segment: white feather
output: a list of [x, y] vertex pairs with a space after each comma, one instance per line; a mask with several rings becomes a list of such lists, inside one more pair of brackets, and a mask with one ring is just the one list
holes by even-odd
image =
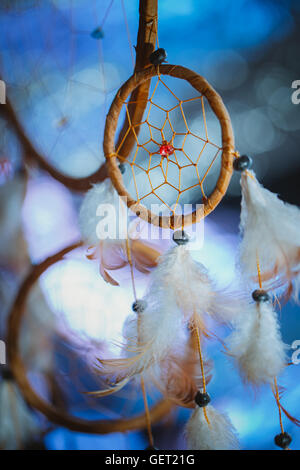
[[159, 258], [159, 264], [152, 274], [152, 283], [167, 293], [169, 297], [175, 298], [178, 306], [182, 311], [189, 322], [196, 313], [199, 324], [205, 323], [205, 314], [210, 315], [221, 321], [230, 321], [235, 317], [239, 304], [234, 297], [227, 294], [218, 292], [208, 274], [207, 270], [201, 263], [194, 261], [186, 247], [182, 246], [177, 246], [167, 252]]
[[235, 306], [225, 306], [224, 298], [214, 291], [212, 284], [203, 265], [194, 261], [185, 247], [178, 246], [165, 253], [160, 259], [157, 267], [152, 273], [151, 284], [145, 299], [148, 307], [138, 315], [138, 319], [134, 316], [129, 318], [125, 326], [124, 335], [125, 347], [124, 352], [126, 357], [114, 360], [100, 360], [100, 366], [103, 374], [113, 377], [116, 384], [126, 380], [143, 372], [158, 377], [161, 371], [161, 362], [173, 355], [177, 356], [180, 349], [185, 350], [188, 327], [194, 324], [198, 327], [205, 329], [205, 315], [209, 314], [219, 318], [232, 317]]
[[152, 289], [144, 300], [148, 303], [145, 310], [139, 314], [130, 316], [125, 323], [123, 334], [125, 344], [123, 350], [125, 358], [115, 360], [101, 361], [104, 373], [116, 376], [116, 383], [125, 378], [136, 376], [142, 372], [152, 374], [159, 373], [159, 369], [155, 372], [158, 365], [169, 353], [180, 348], [183, 343], [186, 339], [186, 331], [184, 327], [182, 314], [173, 298], [163, 295], [161, 291]]
[[257, 274], [257, 256], [262, 273], [269, 273], [269, 277], [276, 275], [284, 276], [290, 279], [293, 275], [293, 270], [299, 270], [300, 252], [300, 211], [297, 207], [283, 202], [274, 194], [259, 184], [253, 171], [242, 172], [241, 182], [242, 190], [242, 200], [240, 230], [243, 236], [240, 248], [240, 262], [243, 270], [248, 274], [252, 276]]
[[0, 449], [13, 450], [23, 447], [26, 443], [39, 434], [40, 431], [37, 422], [25, 403], [16, 385], [11, 380], [2, 380], [0, 383]]
[[[126, 224], [127, 218], [125, 217], [126, 209], [124, 204], [117, 194], [112, 185], [110, 180], [108, 178], [100, 184], [95, 185], [86, 193], [81, 206], [79, 216], [79, 225], [83, 240], [92, 245], [97, 245], [101, 239], [105, 238], [104, 236], [101, 238], [101, 234], [97, 228], [100, 221], [105, 218], [105, 223], [112, 236], [107, 238], [114, 239], [126, 238]], [[103, 213], [97, 213], [99, 206], [103, 204]]]
[[231, 335], [228, 340], [228, 344], [232, 355], [236, 358], [240, 371], [247, 381], [255, 385], [259, 385], [263, 383], [272, 383], [275, 377], [281, 373], [286, 364], [286, 347], [281, 338], [280, 327], [277, 319], [277, 315], [270, 303], [254, 304], [241, 314], [237, 322], [235, 331]]
[[203, 408], [197, 407], [193, 412], [186, 426], [186, 432], [187, 446], [189, 450], [236, 450], [239, 448], [239, 444], [236, 431], [227, 415], [218, 411], [210, 405], [205, 408], [209, 422], [208, 424], [205, 417]]
[[[171, 351], [180, 348], [180, 344], [186, 339], [182, 315], [173, 299], [167, 298], [158, 300], [153, 291], [153, 297], [146, 297], [148, 305], [144, 312], [140, 313], [138, 318], [131, 318], [124, 328], [126, 328], [124, 336], [127, 342], [127, 347], [128, 351], [140, 343], [142, 348], [145, 348], [145, 353], [141, 359], [144, 367], [157, 363], [161, 360]], [[138, 331], [138, 334], [131, 334]]]

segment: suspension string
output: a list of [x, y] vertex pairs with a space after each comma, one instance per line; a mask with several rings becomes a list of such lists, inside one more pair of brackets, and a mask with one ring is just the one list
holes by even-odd
[[155, 30], [156, 40], [157, 48], [159, 48], [159, 44], [158, 31], [158, 18], [156, 15], [154, 22], [155, 20]]
[[262, 281], [260, 265], [259, 261], [258, 252], [256, 252], [256, 262], [257, 266], [258, 280], [259, 286], [261, 290], [262, 288]]
[[126, 250], [128, 262], [130, 267], [131, 279], [132, 286], [134, 298], [135, 302], [137, 299], [136, 288], [134, 275], [134, 271], [131, 253], [129, 238], [127, 236], [126, 241]]
[[[143, 398], [146, 420], [147, 431], [149, 444], [152, 447], [154, 447], [153, 435], [152, 430], [151, 421], [151, 417], [148, 402], [145, 383], [141, 373], [141, 386]], [[127, 236], [126, 241], [126, 249], [128, 262], [130, 267], [131, 277], [132, 288], [135, 302], [137, 300], [136, 288], [134, 274], [134, 270], [131, 253], [129, 238]], [[138, 322], [137, 326], [138, 332], [138, 342], [139, 340], [139, 336], [140, 324], [139, 313], [138, 316]]]
[[147, 432], [148, 436], [149, 444], [151, 447], [154, 447], [154, 442], [153, 438], [151, 422], [151, 417], [148, 402], [147, 396], [146, 389], [143, 376], [141, 376], [141, 385], [143, 397], [145, 411], [147, 426]]
[[151, 22], [151, 30], [149, 31], [148, 42], [150, 42], [150, 38], [154, 29], [155, 39], [155, 45], [158, 49], [159, 47], [158, 30], [158, 17], [157, 15], [153, 17], [149, 17], [148, 23], [149, 22]]
[[101, 23], [100, 28], [103, 29], [104, 25], [105, 22], [108, 16], [114, 2], [114, 0], [111, 0], [110, 4], [108, 6]]
[[284, 429], [282, 419], [282, 413], [280, 404], [280, 400], [278, 386], [277, 379], [276, 377], [274, 378], [275, 394], [276, 402], [278, 407], [279, 415], [279, 419], [280, 423], [281, 433], [284, 433]]
[[[281, 433], [284, 433], [284, 429], [282, 419], [282, 413], [280, 403], [279, 391], [278, 388], [277, 377], [274, 377], [274, 381], [275, 393], [276, 404], [278, 408], [279, 417], [279, 421], [280, 425]], [[258, 277], [258, 281], [260, 289], [262, 289], [262, 281], [261, 270], [259, 261], [258, 252], [256, 252], [256, 260]]]
[[[194, 330], [196, 338], [198, 351], [200, 362], [201, 371], [203, 384], [203, 393], [206, 393], [206, 382], [205, 377], [204, 364], [202, 354], [200, 338], [199, 329], [197, 326]], [[209, 426], [211, 426], [210, 422], [207, 415], [206, 407], [203, 407], [203, 411], [206, 421]]]
[[135, 61], [134, 56], [133, 49], [130, 32], [127, 16], [126, 11], [125, 5], [124, 4], [124, 0], [121, 0], [122, 8], [126, 30], [128, 40], [130, 51], [133, 68], [135, 67]]

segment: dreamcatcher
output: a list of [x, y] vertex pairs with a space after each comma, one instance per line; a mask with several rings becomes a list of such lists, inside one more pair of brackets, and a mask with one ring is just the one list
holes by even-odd
[[[102, 408], [101, 418], [93, 421], [77, 418], [68, 413], [66, 404], [61, 405], [61, 400], [54, 399], [61, 392], [53, 376], [53, 364], [49, 371], [39, 367], [39, 372], [49, 383], [49, 397], [41, 396], [31, 381], [32, 361], [28, 362], [27, 357], [38, 356], [42, 362], [43, 354], [39, 350], [46, 349], [44, 345], [40, 344], [44, 337], [42, 333], [37, 336], [38, 321], [37, 317], [31, 317], [29, 322], [24, 322], [32, 294], [40, 288], [36, 284], [41, 274], [51, 266], [57, 263], [70, 251], [75, 251], [77, 244], [73, 244], [65, 250], [59, 252], [42, 263], [33, 266], [21, 287], [16, 301], [12, 307], [11, 315], [12, 319], [8, 342], [12, 347], [8, 347], [7, 355], [10, 356], [10, 348], [13, 356], [9, 362], [12, 370], [16, 367], [15, 374], [3, 372], [0, 388], [2, 387], [1, 398], [1, 407], [5, 408], [6, 414], [2, 413], [3, 423], [3, 433], [0, 440], [0, 446], [5, 448], [14, 447], [23, 448], [27, 446], [32, 447], [37, 445], [36, 438], [43, 437], [40, 432], [41, 424], [32, 412], [26, 405], [18, 390], [15, 380], [15, 376], [21, 377], [17, 381], [23, 395], [32, 408], [39, 410], [52, 422], [83, 432], [102, 433], [142, 428], [145, 423], [145, 416], [136, 412], [134, 417], [126, 418], [126, 414], [109, 412], [106, 404]], [[1, 149], [1, 154], [11, 156], [11, 134], [17, 142], [16, 148], [20, 146], [22, 154], [15, 163], [15, 167], [22, 166], [22, 178], [26, 181], [26, 173], [23, 168], [24, 164], [31, 166], [36, 164], [56, 179], [72, 189], [78, 190], [87, 189], [94, 181], [98, 182], [105, 178], [106, 172], [104, 165], [100, 166], [91, 176], [82, 178], [73, 178], [57, 170], [51, 163], [51, 156], [57, 152], [51, 153], [48, 147], [43, 145], [49, 143], [42, 140], [37, 142], [24, 123], [21, 98], [13, 94], [14, 88], [7, 87], [12, 91], [7, 100], [7, 105], [0, 110], [3, 121], [3, 145]], [[57, 24], [64, 22], [66, 34], [70, 36], [70, 47], [74, 54], [77, 46], [82, 47], [83, 40], [93, 44], [100, 64], [100, 73], [101, 83], [105, 81], [106, 72], [103, 57], [103, 51], [107, 47], [102, 39], [110, 33], [106, 23], [116, 7], [113, 1], [107, 1], [104, 13], [98, 18], [94, 8], [93, 23], [100, 23], [97, 27], [98, 32], [89, 30], [79, 31], [74, 25], [73, 21], [78, 12], [70, 3], [70, 10], [74, 13], [68, 17], [54, 5], [46, 5], [42, 7], [49, 10], [49, 19]], [[92, 93], [99, 95], [103, 103], [113, 91], [103, 87], [95, 88], [85, 79], [82, 84], [74, 75], [75, 69], [75, 61], [72, 53], [70, 63], [59, 63], [56, 46], [49, 36], [46, 51], [59, 67], [60, 80], [64, 79], [66, 96], [75, 88], [79, 99], [85, 98], [88, 90]], [[67, 115], [63, 112], [63, 108], [54, 106], [55, 120], [50, 115], [47, 122], [41, 121], [37, 124], [39, 131], [43, 132], [42, 127], [50, 133], [56, 133], [57, 144], [66, 148], [66, 144], [76, 133], [74, 129], [77, 123], [76, 106], [70, 109]], [[34, 108], [34, 102], [29, 100], [35, 97], [31, 92], [31, 84], [36, 92], [42, 87], [45, 93], [50, 93], [51, 82], [45, 83], [42, 60], [29, 65], [34, 68], [27, 90], [26, 83], [20, 82], [23, 86], [19, 91], [28, 91], [26, 98], [28, 107]], [[21, 208], [24, 196], [23, 185], [18, 191], [14, 190], [14, 200], [8, 204], [8, 188], [6, 183], [2, 188], [6, 205], [10, 207], [15, 206], [17, 202]], [[169, 410], [171, 405], [165, 400], [154, 404], [152, 411], [152, 420], [160, 420]], [[149, 33], [149, 29], [145, 24], [145, 17], [141, 15], [140, 41], [141, 45], [139, 49], [140, 63], [144, 60], [143, 48], [145, 43], [144, 35]], [[25, 2], [22, 8], [18, 13], [23, 14], [34, 12], [43, 6], [34, 2], [30, 5]], [[1, 174], [5, 175], [6, 181], [11, 176], [7, 162], [4, 158], [1, 162]], [[33, 37], [26, 29], [20, 29], [26, 44], [31, 44]], [[27, 342], [28, 352], [25, 359], [23, 346], [24, 334], [27, 341], [31, 334], [37, 341]], [[53, 330], [53, 325], [44, 323], [43, 328], [47, 333], [48, 337]], [[45, 304], [41, 291], [39, 297], [35, 299], [35, 303], [40, 306]], [[15, 4], [6, 4], [5, 11], [15, 13]], [[12, 232], [17, 232], [12, 229], [5, 238], [9, 241], [8, 246], [13, 245]], [[124, 16], [124, 33], [126, 34], [127, 22], [125, 9], [122, 3]], [[14, 258], [19, 260], [21, 250], [12, 250]], [[74, 361], [73, 355], [68, 358], [68, 352], [64, 351], [65, 360]], [[7, 69], [1, 69], [6, 81], [10, 85], [6, 75]], [[40, 312], [45, 318], [45, 323], [47, 316], [44, 307]], [[12, 189], [17, 186], [18, 180], [13, 180]], [[15, 391], [15, 398], [9, 395], [8, 391]], [[105, 112], [103, 105], [97, 118]], [[140, 89], [147, 94], [147, 85]], [[93, 404], [92, 398], [87, 397], [86, 401]], [[22, 15], [18, 20], [23, 28]], [[6, 228], [11, 229], [12, 219], [10, 224], [6, 224]], [[14, 72], [18, 71], [16, 58]], [[19, 225], [21, 217], [18, 211], [17, 215]], [[88, 346], [83, 343], [81, 351]], [[26, 250], [25, 258], [27, 262], [28, 255]], [[40, 28], [42, 24], [38, 24], [36, 31]], [[10, 34], [6, 37], [9, 44]], [[158, 252], [152, 251], [157, 257]], [[10, 299], [6, 304], [12, 304]], [[152, 47], [149, 43], [146, 48]], [[1, 336], [4, 337], [4, 328]], [[139, 251], [139, 243], [136, 250]], [[6, 251], [6, 257], [10, 254]], [[111, 420], [111, 416], [117, 419]], [[44, 427], [47, 431], [49, 426]], [[18, 435], [17, 429], [21, 430]]]
[[[104, 149], [109, 175], [113, 186], [132, 212], [148, 223], [172, 230], [175, 246], [162, 255], [151, 275], [150, 285], [143, 300], [136, 298], [129, 237], [126, 242], [128, 261], [131, 267], [134, 299], [133, 311], [137, 314], [129, 318], [124, 328], [123, 358], [115, 360], [99, 359], [99, 373], [111, 377], [112, 386], [97, 393], [102, 396], [118, 391], [133, 378], [140, 380], [147, 411], [145, 380], [153, 383], [171, 400], [180, 405], [196, 407], [186, 427], [187, 442], [189, 449], [235, 449], [239, 447], [236, 432], [227, 416], [213, 407], [207, 389], [207, 365], [203, 359], [202, 344], [209, 335], [207, 318], [233, 325], [235, 329], [228, 341], [229, 354], [235, 358], [246, 381], [254, 385], [271, 384], [279, 410], [281, 431], [275, 438], [275, 444], [287, 449], [292, 439], [283, 429], [281, 414], [282, 409], [294, 423], [299, 424], [281, 406], [276, 376], [282, 372], [287, 364], [286, 347], [282, 342], [278, 320], [269, 294], [263, 288], [263, 281], [268, 289], [288, 285], [288, 295], [292, 290], [292, 279], [297, 279], [299, 264], [299, 245], [296, 234], [299, 212], [297, 208], [287, 206], [274, 195], [259, 185], [253, 172], [249, 170], [251, 160], [235, 151], [230, 119], [220, 97], [202, 77], [180, 66], [162, 64], [167, 56], [163, 49], [157, 49], [150, 57], [151, 65], [142, 71], [137, 71], [117, 92], [107, 117], [104, 138]], [[254, 303], [236, 298], [231, 294], [218, 291], [204, 266], [194, 262], [187, 248], [189, 240], [185, 227], [200, 220], [214, 210], [226, 191], [233, 169], [242, 172], [242, 198], [240, 263], [242, 272], [250, 275], [249, 281], [258, 282], [258, 288], [251, 293]], [[165, 82], [165, 75], [187, 80], [201, 94], [191, 99], [199, 103], [205, 131], [203, 136], [190, 130], [183, 108], [190, 99], [180, 99]], [[128, 97], [135, 87], [153, 77], [158, 77], [153, 91], [145, 102], [147, 109], [141, 122], [132, 124], [128, 107], [133, 104]], [[98, 198], [96, 187], [89, 192], [81, 210], [82, 235], [89, 241], [88, 232], [96, 233], [96, 221], [92, 216], [96, 205], [109, 201], [105, 198]], [[202, 196], [203, 209], [177, 215], [176, 208], [183, 193], [195, 187]], [[134, 144], [131, 156], [122, 154], [122, 141], [115, 146], [115, 134], [120, 113], [124, 107], [127, 121], [126, 136], [131, 134]], [[207, 103], [218, 118], [222, 134], [222, 143], [219, 147], [211, 141], [206, 123], [205, 110]], [[205, 180], [218, 157], [222, 159], [219, 176], [210, 196], [204, 191]], [[177, 103], [166, 107], [154, 98], [158, 85], [165, 86]], [[185, 132], [178, 132], [169, 117], [176, 107], [180, 111], [185, 127]], [[154, 214], [144, 202], [153, 195], [160, 200], [163, 214]], [[191, 135], [199, 140], [195, 157], [189, 155], [185, 149], [186, 138]], [[150, 110], [154, 107], [159, 108], [164, 115], [159, 126], [152, 123]], [[170, 205], [159, 192], [164, 187], [170, 187], [177, 193]], [[215, 146], [211, 160], [206, 168], [201, 159], [208, 146]], [[196, 182], [188, 186], [181, 173], [188, 168], [190, 173], [196, 172]], [[172, 180], [169, 169], [172, 165], [178, 169], [177, 186]], [[199, 355], [200, 374], [195, 362], [191, 369], [191, 360], [195, 358], [192, 345]], [[156, 169], [162, 173], [161, 182], [157, 185], [153, 174]], [[149, 444], [153, 449], [153, 440], [148, 419]], [[130, 194], [130, 179], [134, 180], [134, 194]], [[143, 127], [147, 127], [148, 139], [143, 140]], [[180, 146], [174, 142], [179, 135], [183, 138]], [[130, 176], [125, 180], [127, 170]], [[100, 260], [102, 270], [104, 260]]]
[[[151, 423], [166, 414], [174, 404], [194, 409], [186, 426], [187, 447], [194, 450], [239, 448], [237, 433], [227, 415], [213, 406], [208, 388], [213, 366], [204, 353], [207, 340], [215, 336], [214, 325], [227, 324], [235, 329], [224, 348], [238, 365], [246, 382], [255, 386], [270, 384], [279, 410], [281, 432], [275, 438], [275, 443], [284, 450], [290, 446], [291, 438], [283, 429], [282, 412], [298, 426], [298, 421], [283, 408], [277, 378], [287, 365], [286, 348], [282, 341], [275, 305], [279, 295], [296, 296], [299, 277], [298, 209], [285, 204], [258, 183], [251, 169], [251, 159], [235, 150], [230, 118], [220, 97], [204, 78], [181, 66], [165, 64], [166, 52], [159, 46], [157, 38], [157, 5], [155, 1], [141, 1], [136, 67], [133, 75], [118, 91], [107, 114], [103, 145], [108, 178], [101, 183], [100, 172], [87, 183], [98, 183], [87, 192], [80, 210], [80, 223], [83, 240], [89, 247], [88, 257], [98, 261], [102, 277], [117, 289], [118, 283], [113, 272], [129, 266], [133, 294], [132, 315], [125, 321], [121, 356], [117, 358], [99, 357], [96, 372], [106, 383], [103, 389], [90, 392], [92, 396], [102, 398], [117, 393], [134, 381], [141, 387], [146, 416], [120, 421], [87, 423], [61, 413], [37, 396], [26, 377], [26, 371], [18, 353], [19, 326], [27, 293], [34, 282], [47, 266], [74, 248], [70, 247], [33, 269], [22, 287], [12, 310], [9, 323], [9, 355], [11, 367], [27, 401], [53, 421], [75, 430], [94, 432], [122, 431], [147, 426], [150, 450], [154, 448]], [[241, 230], [242, 234], [239, 257], [240, 268], [250, 289], [241, 295], [228, 291], [220, 290], [204, 266], [194, 261], [189, 248], [188, 227], [199, 222], [216, 208], [226, 192], [233, 169], [241, 172], [242, 192]], [[141, 234], [146, 223], [156, 227], [159, 233], [166, 229], [171, 235], [171, 246], [163, 253]], [[158, 389], [166, 401], [159, 402], [150, 413], [147, 390], [152, 385]], [[137, 297], [136, 280], [137, 271], [149, 277], [145, 296]], [[191, 129], [186, 109], [193, 106], [201, 117], [199, 126]], [[106, 220], [107, 232], [99, 230], [99, 208], [102, 204], [110, 213]], [[187, 96], [181, 97], [174, 90], [176, 80], [184, 80], [188, 85]], [[211, 135], [207, 119], [216, 122], [221, 138]], [[9, 120], [16, 122], [14, 115], [10, 109]], [[92, 34], [98, 39], [101, 35], [101, 29]], [[158, 211], [151, 206], [156, 201], [159, 205]], [[194, 203], [201, 198], [201, 208]], [[188, 204], [189, 208], [181, 210], [182, 204]], [[78, 188], [87, 189], [80, 181]], [[123, 127], [119, 122], [123, 116]], [[163, 104], [160, 96], [166, 98]]]

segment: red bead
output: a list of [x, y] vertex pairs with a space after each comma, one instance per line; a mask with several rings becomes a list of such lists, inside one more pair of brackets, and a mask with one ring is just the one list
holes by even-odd
[[162, 145], [160, 147], [159, 152], [161, 156], [168, 156], [174, 153], [174, 149], [173, 146], [166, 141], [163, 141]]

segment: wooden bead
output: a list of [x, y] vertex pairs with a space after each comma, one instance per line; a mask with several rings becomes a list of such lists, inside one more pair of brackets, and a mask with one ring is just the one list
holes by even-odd
[[277, 446], [282, 448], [283, 449], [287, 449], [292, 441], [292, 437], [286, 432], [283, 433], [281, 433], [275, 436], [274, 441]]
[[252, 292], [252, 296], [253, 300], [260, 303], [261, 302], [267, 302], [271, 299], [270, 298], [267, 292], [261, 289], [258, 289]]
[[174, 242], [178, 245], [184, 245], [188, 243], [189, 241], [189, 236], [182, 230], [178, 230], [173, 233], [173, 237], [172, 237]]
[[150, 55], [149, 59], [152, 64], [156, 66], [157, 66], [165, 62], [167, 55], [165, 49], [161, 48], [159, 48]]
[[205, 407], [210, 403], [211, 399], [208, 393], [203, 393], [199, 391], [198, 391], [195, 397], [195, 403], [200, 407]]
[[241, 172], [247, 169], [251, 168], [252, 164], [252, 159], [246, 155], [243, 155], [238, 158], [234, 160], [233, 164], [233, 168], [237, 171]]

